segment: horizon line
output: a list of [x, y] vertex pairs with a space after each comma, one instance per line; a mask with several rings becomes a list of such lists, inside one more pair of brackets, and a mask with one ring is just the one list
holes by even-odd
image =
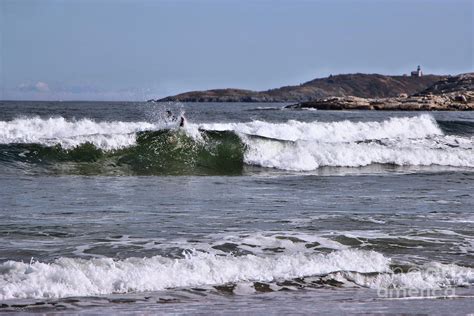
[[[248, 91], [257, 92], [263, 92], [267, 91], [281, 88], [285, 87], [298, 86], [304, 85], [306, 83], [319, 79], [323, 79], [332, 77], [336, 76], [359, 75], [378, 75], [392, 77], [410, 77], [410, 73], [396, 74], [369, 73], [361, 72], [354, 72], [352, 73], [346, 73], [330, 74], [324, 77], [318, 77], [311, 79], [299, 84], [289, 84], [263, 90], [256, 90], [241, 88], [232, 87], [220, 88], [214, 88], [198, 90], [188, 90], [171, 95], [169, 95], [162, 97], [154, 97], [141, 100], [109, 100], [103, 99], [99, 100], [95, 99], [67, 99], [63, 100], [59, 99], [0, 99], [0, 102], [129, 102], [146, 103], [153, 100], [160, 99], [185, 93], [194, 92], [200, 92], [218, 90], [222, 90], [231, 89]], [[423, 76], [448, 76], [446, 77], [458, 76], [464, 74], [473, 73], [473, 71], [468, 71], [455, 74], [435, 74], [433, 73], [423, 74]], [[289, 103], [287, 102], [271, 102], [274, 103]], [[169, 102], [168, 100], [163, 102]], [[192, 103], [190, 102], [184, 102], [187, 103]]]

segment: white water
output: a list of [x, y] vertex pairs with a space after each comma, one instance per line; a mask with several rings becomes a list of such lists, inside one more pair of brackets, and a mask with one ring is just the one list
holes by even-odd
[[389, 267], [390, 259], [374, 251], [351, 250], [340, 250], [326, 255], [296, 253], [292, 255], [282, 255], [265, 257], [250, 255], [237, 257], [198, 253], [188, 255], [183, 259], [173, 259], [157, 256], [149, 258], [129, 258], [124, 260], [102, 259], [81, 259], [61, 258], [51, 263], [35, 262], [31, 264], [9, 261], [0, 265], [0, 299], [29, 298], [55, 298], [71, 296], [85, 296], [162, 290], [171, 288], [204, 286], [254, 281], [270, 282], [308, 276], [327, 275], [344, 283], [351, 282], [360, 286], [375, 288], [409, 288], [420, 289], [471, 285], [474, 281], [473, 269], [450, 265], [432, 264], [404, 274], [393, 274]]
[[[344, 167], [360, 167], [376, 163], [413, 166], [421, 166], [438, 165], [460, 167], [474, 167], [474, 160], [473, 139], [450, 136], [444, 136], [433, 117], [429, 115], [421, 115], [414, 117], [391, 118], [381, 122], [353, 122], [349, 121], [329, 122], [313, 122], [307, 123], [295, 121], [289, 121], [285, 123], [270, 123], [259, 121], [255, 121], [247, 123], [203, 124], [199, 128], [217, 130], [232, 130], [241, 134], [248, 148], [244, 158], [247, 164], [286, 170], [303, 171], [311, 171], [323, 166]], [[266, 138], [256, 138], [248, 135], [258, 135]]]
[[136, 132], [148, 130], [154, 130], [160, 128], [155, 124], [144, 122], [123, 122], [119, 121], [109, 122], [98, 122], [88, 119], [83, 119], [75, 121], [69, 121], [61, 117], [42, 119], [38, 117], [32, 118], [20, 118], [9, 121], [0, 121], [0, 143], [4, 144], [15, 143], [34, 143], [48, 145], [52, 145], [59, 144], [65, 148], [72, 148], [86, 142], [89, 142], [102, 149], [109, 150], [131, 146], [136, 143]]
[[419, 290], [448, 287], [466, 287], [471, 286], [474, 282], [474, 273], [473, 269], [452, 264], [429, 263], [419, 267], [413, 268], [409, 271], [405, 273], [382, 273], [375, 275], [369, 275], [357, 273], [352, 271], [348, 272], [337, 272], [331, 275], [331, 277], [344, 283], [348, 281], [360, 286], [378, 289], [415, 289]]
[[323, 166], [346, 167], [356, 167], [365, 166], [376, 163], [383, 164], [391, 164], [403, 166], [423, 166], [436, 165], [460, 167], [474, 167], [474, 150], [469, 148], [440, 148], [430, 140], [418, 141], [400, 141], [385, 145], [374, 143], [331, 143], [304, 141], [289, 143], [247, 138], [245, 142], [249, 146], [245, 156], [246, 163], [260, 166], [287, 170], [304, 171], [314, 170]]
[[271, 123], [260, 121], [254, 121], [247, 123], [223, 123], [201, 124], [200, 128], [208, 130], [231, 130], [240, 133], [250, 135], [255, 135], [282, 140], [297, 141], [306, 140], [335, 143], [361, 141], [370, 139], [419, 138], [443, 134], [433, 117], [428, 115], [421, 115], [416, 117], [393, 118], [380, 122], [352, 122], [347, 120], [335, 122], [301, 122], [292, 120], [285, 123]]
[[[271, 123], [260, 121], [237, 123], [187, 124], [186, 133], [198, 141], [203, 141], [198, 129], [215, 130], [232, 130], [239, 134], [247, 146], [245, 160], [246, 164], [286, 170], [309, 171], [325, 166], [344, 167], [358, 167], [373, 164], [388, 164], [412, 166], [424, 166], [435, 165], [459, 167], [474, 167], [474, 139], [466, 137], [445, 136], [432, 117], [426, 114], [414, 117], [391, 118], [381, 122], [353, 122], [349, 121], [329, 122], [309, 122], [289, 121], [285, 123]], [[46, 119], [35, 117], [0, 122], [0, 143], [37, 143], [47, 145], [59, 144], [65, 148], [71, 148], [89, 141], [96, 146], [105, 150], [111, 150], [136, 145], [136, 132], [171, 127], [164, 124], [156, 124], [145, 122], [97, 122], [87, 119], [69, 121], [61, 117]]]
[[379, 272], [387, 271], [390, 260], [378, 253], [354, 250], [346, 250], [324, 255], [311, 255], [299, 254], [264, 257], [250, 255], [238, 257], [203, 254], [188, 255], [186, 259], [171, 259], [158, 256], [150, 258], [130, 258], [119, 261], [108, 259], [93, 259], [89, 260], [61, 258], [50, 264], [37, 262], [30, 264], [10, 261], [0, 265], [0, 299], [23, 298], [53, 298], [69, 296], [80, 296], [160, 290], [170, 288], [222, 284], [230, 282], [257, 281], [271, 281], [279, 279], [288, 279], [304, 276], [325, 274], [338, 271]]

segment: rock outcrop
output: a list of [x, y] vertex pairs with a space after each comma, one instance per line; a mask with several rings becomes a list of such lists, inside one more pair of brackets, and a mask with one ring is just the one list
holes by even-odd
[[413, 111], [417, 110], [426, 111], [438, 110], [442, 111], [453, 110], [474, 110], [474, 73], [468, 73], [456, 76], [443, 78], [424, 90], [409, 96], [402, 94], [397, 97], [379, 98], [363, 98], [352, 96], [323, 98], [288, 106], [288, 108], [312, 108], [322, 110], [402, 110]]
[[439, 80], [445, 78], [444, 76], [428, 75], [421, 77], [399, 76], [386, 76], [378, 74], [344, 74], [315, 79], [296, 86], [289, 86], [263, 91], [256, 91], [236, 89], [218, 89], [203, 91], [196, 91], [188, 92], [172, 96], [157, 100], [149, 100], [155, 102], [167, 102], [171, 101], [188, 102], [302, 102], [331, 97], [341, 97], [352, 96], [366, 98], [380, 98], [395, 97], [403, 93], [410, 95], [426, 89]]

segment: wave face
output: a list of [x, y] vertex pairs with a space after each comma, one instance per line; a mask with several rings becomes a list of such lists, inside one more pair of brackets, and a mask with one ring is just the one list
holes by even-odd
[[[272, 123], [261, 121], [238, 123], [189, 124], [181, 130], [170, 124], [156, 124], [145, 122], [98, 122], [88, 119], [69, 121], [61, 117], [47, 119], [35, 118], [22, 118], [0, 122], [0, 164], [34, 172], [34, 165], [54, 173], [105, 174], [240, 174], [246, 165], [296, 171], [309, 171], [324, 167], [360, 167], [375, 164], [386, 164], [400, 166], [428, 166], [433, 165], [468, 168], [474, 167], [474, 138], [471, 124], [459, 122], [443, 122], [441, 126], [429, 114], [415, 117], [393, 118], [380, 122], [353, 122], [349, 121], [325, 122], [308, 122], [290, 121], [283, 123]], [[455, 133], [447, 136], [446, 131]]]
[[[126, 174], [147, 175], [162, 174], [166, 175], [195, 174], [237, 174], [242, 171], [244, 147], [238, 136], [232, 133], [222, 132], [204, 132], [199, 142], [182, 131], [174, 130], [152, 131], [140, 132], [127, 138], [120, 134], [118, 138], [122, 146], [126, 143], [133, 143], [133, 145], [113, 150], [108, 150], [89, 141], [90, 139], [72, 148], [65, 148], [59, 144], [50, 146], [41, 144], [8, 144], [0, 145], [0, 163], [12, 164], [25, 169], [32, 165], [40, 166], [56, 173], [81, 174]], [[110, 146], [109, 138], [104, 137], [105, 147]], [[117, 145], [117, 139], [112, 136], [112, 142]], [[97, 139], [94, 135], [91, 139]]]

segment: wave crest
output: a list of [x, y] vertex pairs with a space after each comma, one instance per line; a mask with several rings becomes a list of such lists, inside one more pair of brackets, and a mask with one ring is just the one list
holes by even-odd
[[18, 118], [11, 121], [0, 121], [0, 144], [39, 144], [49, 146], [60, 145], [64, 148], [69, 149], [73, 148], [85, 143], [90, 143], [99, 148], [106, 150], [111, 150], [131, 146], [135, 144], [135, 133], [140, 131], [160, 129], [162, 126], [146, 122], [123, 122], [119, 121], [105, 122], [98, 122], [88, 119], [83, 119], [75, 121], [69, 121], [62, 117], [57, 117], [46, 119], [42, 119], [38, 117], [32, 118]]
[[262, 121], [254, 121], [246, 123], [223, 123], [201, 124], [199, 127], [206, 130], [231, 130], [235, 132], [247, 135], [256, 135], [279, 140], [298, 141], [315, 141], [329, 143], [352, 142], [367, 140], [382, 139], [404, 139], [423, 138], [436, 135], [442, 135], [443, 133], [432, 116], [427, 115], [413, 117], [391, 118], [381, 122], [353, 122], [349, 120], [333, 122], [301, 122], [292, 120], [285, 123], [270, 123]]
[[344, 250], [326, 254], [306, 255], [301, 253], [271, 257], [259, 257], [254, 255], [236, 256], [219, 256], [201, 253], [189, 254], [183, 259], [173, 259], [157, 256], [149, 258], [129, 258], [124, 260], [102, 259], [80, 259], [62, 258], [50, 263], [35, 262], [31, 264], [10, 261], [0, 265], [0, 299], [25, 298], [56, 298], [68, 296], [85, 296], [105, 294], [164, 290], [170, 288], [225, 284], [230, 282], [263, 281], [267, 282], [282, 279], [288, 279], [305, 276], [326, 274], [337, 271], [383, 272], [388, 270], [390, 260], [375, 251]]
[[472, 268], [442, 264], [434, 262], [411, 268], [407, 271], [400, 271], [391, 264], [391, 259], [373, 251], [346, 249], [325, 254], [319, 253], [297, 253], [263, 257], [249, 254], [240, 256], [229, 255], [225, 256], [199, 252], [188, 252], [183, 259], [175, 259], [159, 256], [147, 258], [130, 258], [122, 260], [116, 260], [108, 258], [93, 259], [61, 258], [49, 263], [35, 262], [27, 264], [21, 262], [9, 261], [0, 265], [0, 300], [34, 298], [59, 298], [71, 296], [85, 296], [143, 292], [182, 288], [198, 287], [202, 288], [230, 284], [245, 284], [249, 282], [262, 282], [274, 284], [271, 287], [277, 290], [296, 279], [299, 287], [310, 287], [323, 284], [340, 286], [361, 287], [376, 289], [437, 289], [451, 287], [471, 286], [474, 282], [474, 273]]

